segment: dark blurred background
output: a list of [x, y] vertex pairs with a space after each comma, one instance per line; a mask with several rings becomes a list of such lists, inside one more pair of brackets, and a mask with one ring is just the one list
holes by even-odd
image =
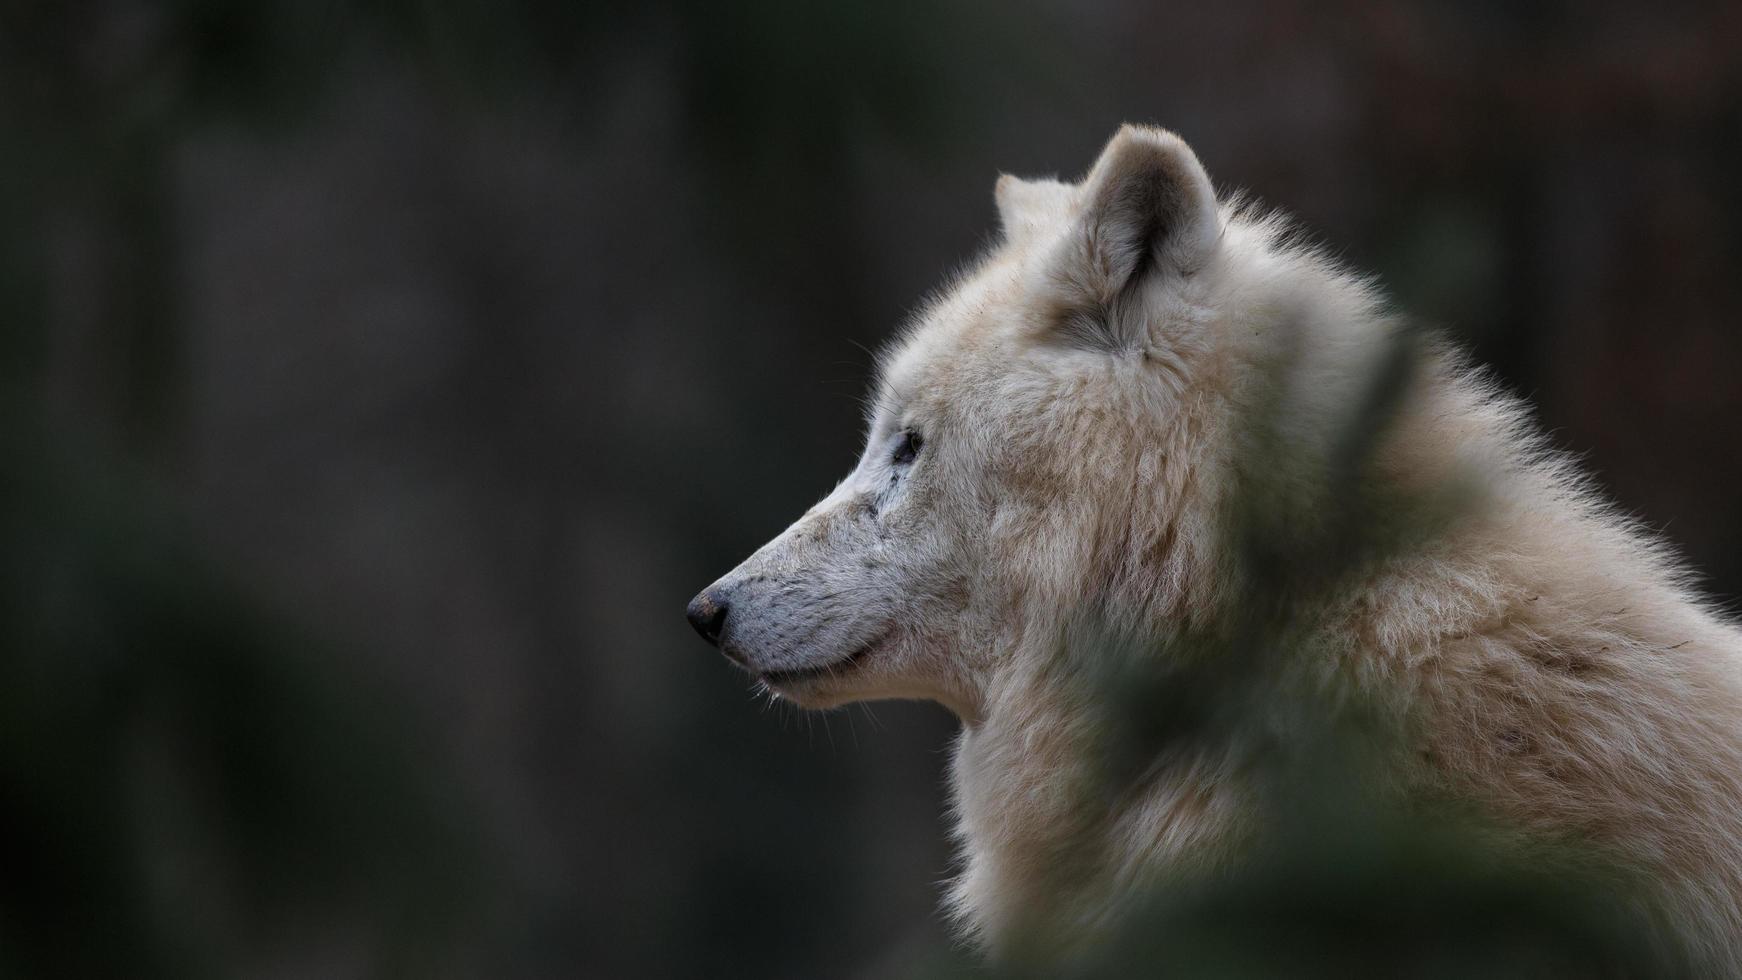
[[0, 549], [0, 973], [22, 976], [892, 976], [951, 961], [935, 904], [950, 867], [944, 774], [954, 722], [935, 706], [889, 704], [812, 717], [766, 706], [683, 622], [684, 602], [826, 492], [854, 460], [871, 353], [931, 288], [993, 235], [997, 173], [1077, 177], [1122, 120], [1168, 125], [1191, 142], [1217, 181], [1284, 208], [1350, 264], [1379, 273], [1400, 306], [1469, 343], [1629, 510], [1665, 530], [1725, 603], [1742, 593], [1742, 6], [1734, 3], [953, 2], [289, 2], [11, 0], [0, 14]]

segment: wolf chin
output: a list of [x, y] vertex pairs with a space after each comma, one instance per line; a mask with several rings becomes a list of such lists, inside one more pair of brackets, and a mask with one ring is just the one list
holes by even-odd
[[[948, 900], [967, 931], [997, 954], [1040, 934], [1067, 944], [1105, 924], [1138, 884], [1181, 869], [1217, 868], [1238, 851], [1249, 803], [1237, 775], [1214, 755], [1176, 760], [1121, 807], [1083, 807], [1081, 789], [1096, 767], [1091, 687], [1070, 682], [1095, 670], [1096, 647], [1073, 640], [1084, 622], [1156, 643], [1226, 618], [1237, 578], [1226, 528], [1244, 493], [1279, 464], [1253, 438], [1252, 418], [1274, 419], [1268, 443], [1307, 463], [1329, 452], [1405, 328], [1365, 281], [1291, 238], [1282, 222], [1238, 201], [1219, 201], [1194, 152], [1169, 131], [1125, 126], [1079, 183], [1000, 177], [995, 188], [1002, 238], [920, 314], [882, 359], [863, 457], [833, 492], [689, 605], [695, 628], [776, 695], [812, 709], [877, 698], [933, 698], [962, 719], [951, 776], [963, 863]], [[1412, 719], [1409, 750], [1398, 753], [1398, 784], [1468, 801], [1517, 834], [1590, 842], [1658, 884], [1663, 916], [1705, 960], [1742, 972], [1742, 633], [1694, 595], [1687, 575], [1662, 545], [1606, 504], [1568, 461], [1548, 448], [1519, 403], [1444, 344], [1428, 344], [1369, 455], [1375, 480], [1404, 492], [1460, 484], [1462, 509], [1426, 542], [1367, 565], [1316, 620], [1316, 677]]]

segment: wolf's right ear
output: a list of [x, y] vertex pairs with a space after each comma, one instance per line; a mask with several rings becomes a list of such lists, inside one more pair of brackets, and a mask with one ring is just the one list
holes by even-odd
[[1126, 125], [1112, 138], [1078, 190], [1078, 211], [1059, 246], [1051, 268], [1066, 322], [1079, 334], [1087, 324], [1098, 323], [1115, 334], [1101, 339], [1123, 347], [1116, 318], [1121, 300], [1154, 274], [1189, 274], [1203, 265], [1215, 247], [1221, 230], [1214, 190], [1204, 169], [1188, 145], [1173, 133], [1157, 128]]
[[1026, 180], [1004, 173], [995, 183], [994, 194], [1002, 230], [1007, 241], [1020, 242], [1030, 239], [1042, 230], [1053, 227], [1067, 215], [1074, 196], [1075, 187], [1053, 179], [1036, 179]]

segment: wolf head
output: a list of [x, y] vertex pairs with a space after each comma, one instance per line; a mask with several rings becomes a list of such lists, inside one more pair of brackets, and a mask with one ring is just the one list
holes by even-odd
[[[1248, 396], [1240, 375], [1277, 310], [1296, 305], [1284, 294], [1302, 278], [1267, 274], [1266, 263], [1290, 261], [1262, 244], [1270, 232], [1219, 207], [1211, 182], [1190, 147], [1167, 130], [1128, 126], [1118, 131], [1080, 184], [1002, 177], [995, 186], [1003, 240], [920, 316], [882, 361], [864, 454], [839, 486], [793, 525], [692, 600], [688, 617], [701, 634], [777, 694], [811, 708], [887, 696], [936, 699], [970, 721], [981, 716], [1012, 673], [1040, 668], [1035, 653], [1085, 609], [1125, 625], [1174, 621], [1191, 615], [1194, 595], [1207, 591], [1221, 428], [1228, 403]], [[1341, 301], [1362, 306], [1367, 298], [1352, 285]]]

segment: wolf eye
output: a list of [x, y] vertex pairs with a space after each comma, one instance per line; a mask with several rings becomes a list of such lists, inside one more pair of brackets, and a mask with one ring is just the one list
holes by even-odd
[[923, 437], [915, 431], [908, 430], [901, 433], [900, 438], [893, 455], [892, 462], [896, 465], [906, 465], [913, 462], [922, 448], [924, 443]]

